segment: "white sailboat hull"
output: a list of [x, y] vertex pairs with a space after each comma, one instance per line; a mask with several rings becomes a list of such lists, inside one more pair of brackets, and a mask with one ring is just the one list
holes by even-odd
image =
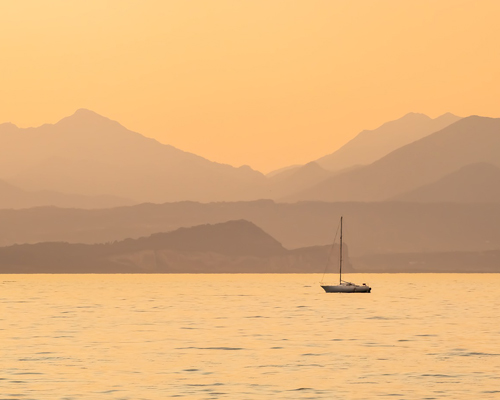
[[321, 286], [325, 291], [327, 293], [370, 293], [372, 289], [368, 286], [364, 285], [359, 285], [351, 284], [349, 285], [321, 285]]

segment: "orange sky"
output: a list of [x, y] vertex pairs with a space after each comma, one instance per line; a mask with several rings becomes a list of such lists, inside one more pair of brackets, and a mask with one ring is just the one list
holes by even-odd
[[237, 166], [246, 164], [264, 172], [287, 165], [307, 162], [332, 152], [364, 128], [371, 129], [411, 111], [422, 112], [434, 117], [449, 111], [462, 116], [473, 114], [499, 117], [500, 79], [500, 1], [494, 0], [370, 0], [345, 1], [327, 0], [157, 0], [128, 1], [124, 0], [48, 0], [30, 1], [0, 2], [0, 122], [10, 121], [21, 127], [34, 126], [56, 121], [80, 108], [88, 108], [120, 122], [128, 128], [212, 160]]

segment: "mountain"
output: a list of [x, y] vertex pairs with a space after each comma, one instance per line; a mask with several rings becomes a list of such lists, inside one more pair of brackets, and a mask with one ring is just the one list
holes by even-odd
[[118, 123], [88, 110], [81, 109], [71, 116], [63, 119], [55, 124], [48, 124], [35, 128], [20, 129], [11, 124], [0, 124], [0, 178], [25, 190], [46, 190], [92, 196], [105, 194], [141, 201], [161, 202], [183, 200], [209, 201], [254, 198], [256, 192], [266, 181], [265, 176], [247, 166], [238, 168], [209, 161], [199, 156], [185, 152], [128, 130]]
[[435, 182], [420, 187], [416, 189], [396, 196], [390, 199], [394, 201], [429, 202], [451, 202], [474, 203], [481, 203], [500, 202], [500, 168], [491, 164], [485, 163], [476, 163], [467, 165]]
[[376, 129], [363, 131], [339, 149], [333, 153], [316, 160], [319, 165], [328, 170], [336, 171], [355, 166], [368, 165], [395, 150], [407, 144], [411, 143], [428, 135], [444, 128], [459, 120], [461, 118], [450, 113], [445, 114], [437, 118], [433, 119], [423, 114], [415, 113], [409, 113], [399, 119], [388, 122]]
[[[253, 200], [261, 198], [281, 199], [307, 189], [333, 176], [332, 169], [338, 174], [370, 162], [396, 147], [413, 140], [458, 118], [449, 113], [433, 120], [421, 114], [409, 114], [399, 120], [390, 122], [373, 131], [364, 131], [334, 154], [303, 166], [286, 167], [265, 176], [247, 166], [238, 168], [209, 161], [199, 156], [182, 151], [131, 131], [116, 122], [88, 110], [81, 109], [55, 124], [46, 124], [36, 128], [21, 129], [10, 123], [0, 125], [0, 179], [26, 191], [36, 192], [45, 191], [94, 197], [103, 195], [129, 199], [133, 202], [154, 202], [159, 203], [189, 200], [202, 202]], [[44, 201], [26, 204], [41, 205], [66, 205], [72, 202], [49, 201], [46, 196]], [[342, 156], [350, 161], [346, 163], [328, 160], [343, 160]]]
[[254, 224], [245, 220], [233, 220], [222, 223], [214, 224], [205, 224], [187, 228], [183, 227], [171, 232], [154, 234], [146, 238], [130, 239], [112, 245], [113, 252], [138, 251], [146, 249], [171, 249], [180, 251], [201, 252], [212, 252], [234, 256], [249, 255], [260, 257], [276, 256], [286, 254], [287, 250], [275, 239]]
[[[260, 272], [323, 272], [330, 253], [329, 246], [291, 250], [287, 250], [278, 242], [255, 225], [247, 221], [239, 220], [213, 225], [206, 225], [184, 228], [168, 233], [159, 233], [146, 237], [105, 244], [93, 244], [45, 243], [17, 245], [0, 248], [0, 273], [163, 273]], [[346, 268], [350, 271], [350, 265], [346, 256]], [[336, 249], [338, 255], [338, 245]]]
[[[57, 242], [17, 245], [0, 248], [0, 273], [323, 273], [328, 263], [328, 271], [336, 274], [339, 247], [337, 242], [331, 253], [331, 246], [319, 246], [287, 250], [277, 241], [255, 225], [247, 221], [240, 220], [212, 225], [204, 225], [180, 229], [167, 233], [157, 233], [147, 237], [102, 244], [74, 244]], [[347, 245], [344, 249], [345, 272], [422, 273], [483, 272], [500, 273], [500, 250], [480, 251], [429, 252], [411, 253], [373, 254], [349, 257]]]
[[500, 167], [500, 119], [489, 118], [476, 116], [472, 116], [462, 119], [441, 130], [396, 150], [370, 165], [334, 176], [312, 187], [283, 199], [287, 201], [316, 200], [329, 201], [381, 201], [415, 189], [419, 187], [436, 181], [466, 165], [481, 162], [490, 163]]
[[370, 254], [395, 253], [419, 253], [457, 251], [482, 251], [500, 249], [500, 204], [380, 202], [367, 203], [357, 202], [342, 203], [302, 202], [291, 204], [260, 200], [261, 201], [208, 203], [183, 202], [160, 204], [143, 204], [127, 207], [86, 210], [49, 207], [15, 210], [0, 210], [0, 246], [7, 246], [17, 243], [34, 243], [51, 241], [93, 244], [148, 236], [157, 232], [170, 232], [182, 227], [189, 227], [205, 224], [213, 224], [242, 219], [252, 222], [289, 249], [332, 244], [340, 216], [344, 216], [344, 238], [350, 245], [350, 253], [354, 257]]
[[288, 170], [297, 169], [303, 166], [301, 165], [300, 165], [294, 164], [296, 165], [292, 165], [280, 168], [272, 171], [266, 174], [266, 177], [270, 178], [275, 176], [275, 175], [279, 174]]
[[71, 208], [81, 208], [85, 209], [100, 208], [106, 208], [130, 205], [135, 203], [130, 200], [113, 196], [87, 196], [61, 193], [50, 191], [41, 191], [33, 192], [25, 191], [0, 180], [0, 208], [5, 208], [16, 209], [43, 206], [53, 206]]
[[305, 165], [294, 168], [287, 169], [272, 176], [268, 177], [267, 190], [263, 193], [263, 197], [274, 199], [280, 198], [292, 194], [297, 191], [305, 189], [325, 180], [334, 173], [326, 170], [314, 162], [312, 162]]

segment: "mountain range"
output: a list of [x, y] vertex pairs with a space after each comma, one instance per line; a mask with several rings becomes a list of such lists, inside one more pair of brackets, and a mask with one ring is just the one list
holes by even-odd
[[315, 161], [320, 165], [327, 170], [337, 171], [356, 166], [366, 165], [378, 160], [393, 151], [403, 146], [413, 142], [440, 130], [460, 120], [461, 118], [450, 113], [447, 113], [437, 118], [433, 119], [421, 113], [409, 113], [396, 120], [388, 122], [373, 130], [365, 130], [361, 132], [338, 150], [331, 154], [322, 157]]
[[473, 203], [355, 202], [346, 203], [302, 202], [291, 204], [262, 200], [249, 202], [198, 203], [188, 202], [157, 204], [143, 204], [127, 207], [90, 210], [47, 207], [16, 210], [0, 210], [0, 246], [51, 241], [94, 244], [148, 236], [157, 232], [170, 232], [179, 228], [244, 219], [258, 226], [289, 249], [331, 244], [334, 239], [340, 216], [344, 216], [344, 235], [350, 246], [350, 254], [355, 257], [371, 254], [448, 252], [453, 251], [483, 251], [500, 249], [500, 203], [484, 203], [480, 205]]
[[[245, 166], [237, 168], [213, 162], [133, 132], [116, 122], [85, 109], [80, 110], [56, 123], [33, 128], [21, 129], [10, 123], [0, 125], [0, 179], [18, 190], [19, 201], [0, 201], [0, 207], [20, 208], [25, 206], [50, 205], [77, 207], [102, 207], [144, 202], [171, 202], [187, 200], [203, 202], [253, 200], [265, 198], [283, 201], [311, 200], [334, 201], [379, 201], [393, 198], [436, 181], [466, 165], [467, 157], [450, 163], [447, 168], [439, 168], [455, 155], [459, 158], [462, 150], [471, 150], [476, 145], [467, 146], [468, 142], [488, 128], [487, 118], [473, 117], [462, 119], [449, 113], [433, 119], [421, 114], [411, 113], [371, 131], [364, 131], [334, 153], [302, 166], [286, 168], [266, 176]], [[470, 163], [491, 162], [484, 152], [469, 159]], [[20, 191], [29, 192], [30, 200], [21, 200]], [[490, 134], [483, 146], [489, 146], [494, 139]], [[457, 148], [457, 140], [462, 140], [462, 148]]]
[[424, 202], [450, 202], [473, 203], [500, 203], [500, 168], [488, 163], [475, 163], [469, 164], [447, 175], [439, 180], [402, 194], [398, 195], [391, 199], [397, 201]]
[[[102, 244], [73, 244], [58, 242], [16, 245], [0, 248], [0, 273], [214, 273], [233, 273], [252, 272], [261, 273], [304, 272], [323, 272], [330, 256], [330, 246], [320, 246], [291, 250], [287, 250], [277, 241], [255, 225], [247, 221], [241, 220], [212, 225], [204, 225], [180, 229], [167, 233], [159, 233], [146, 237]], [[352, 271], [346, 250], [346, 272]], [[338, 258], [339, 245], [334, 250]]]
[[[211, 225], [203, 225], [180, 229], [167, 233], [157, 233], [147, 237], [101, 244], [74, 244], [59, 242], [47, 242], [17, 245], [0, 248], [0, 273], [250, 273], [333, 273], [337, 279], [338, 268], [339, 246], [319, 246], [287, 250], [277, 241], [254, 224], [244, 220], [239, 220]], [[344, 246], [344, 256], [343, 273], [364, 272], [500, 272], [500, 250], [480, 252], [464, 252], [376, 254], [354, 257], [349, 257], [348, 247]]]
[[0, 180], [0, 208], [9, 209], [17, 209], [44, 206], [53, 206], [71, 208], [81, 208], [86, 209], [115, 207], [120, 206], [131, 205], [135, 203], [131, 200], [114, 196], [99, 195], [95, 196], [90, 196], [62, 193], [48, 190], [32, 191], [26, 191]]
[[128, 130], [118, 123], [88, 110], [80, 109], [75, 114], [56, 123], [43, 125], [37, 128], [21, 129], [11, 124], [0, 124], [0, 179], [25, 190], [35, 191], [46, 190], [89, 196], [110, 195], [142, 202], [146, 201], [159, 202], [185, 200], [209, 201], [243, 199], [254, 196], [257, 187], [262, 186], [266, 179], [264, 175], [245, 166], [238, 168], [209, 161], [199, 156], [185, 152]]
[[500, 253], [500, 119], [473, 116], [462, 118], [449, 114], [433, 119], [421, 114], [411, 113], [371, 131], [364, 131], [336, 152], [301, 166], [283, 168], [266, 176], [245, 166], [238, 168], [213, 162], [145, 137], [91, 111], [83, 109], [57, 123], [22, 130], [11, 124], [0, 124], [0, 247], [0, 272], [319, 272], [335, 233], [338, 218], [343, 215], [346, 222], [345, 234], [352, 246], [350, 253], [358, 271], [387, 272], [451, 271], [454, 267], [463, 272], [493, 272]]
[[317, 200], [326, 201], [381, 201], [393, 198], [399, 195], [437, 181], [467, 165], [484, 162], [500, 167], [500, 119], [472, 116], [460, 120], [441, 130], [391, 152], [387, 155], [369, 165], [328, 178], [312, 187], [305, 189], [284, 199], [288, 201]]

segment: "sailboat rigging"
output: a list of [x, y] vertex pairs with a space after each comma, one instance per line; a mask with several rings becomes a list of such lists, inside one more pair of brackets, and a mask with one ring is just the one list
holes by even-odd
[[343, 249], [343, 218], [341, 215], [340, 222], [340, 237], [339, 274], [339, 285], [326, 285], [321, 282], [320, 284], [323, 289], [328, 293], [370, 293], [372, 288], [364, 283], [361, 285], [357, 285], [353, 283], [342, 280]]

